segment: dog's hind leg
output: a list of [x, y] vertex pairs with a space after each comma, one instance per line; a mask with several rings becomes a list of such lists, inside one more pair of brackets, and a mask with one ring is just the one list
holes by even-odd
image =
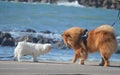
[[101, 52], [102, 60], [101, 66], [105, 66], [105, 67], [109, 66], [109, 62], [110, 54], [108, 55], [107, 53], [103, 52]]
[[102, 60], [100, 64], [98, 65], [103, 66], [104, 66], [104, 62], [105, 64], [103, 57]]
[[109, 58], [104, 56], [103, 58], [104, 62], [104, 66], [106, 67], [109, 66]]

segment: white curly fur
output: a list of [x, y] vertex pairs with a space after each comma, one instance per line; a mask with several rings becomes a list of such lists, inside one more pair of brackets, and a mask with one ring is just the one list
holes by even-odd
[[37, 57], [40, 55], [48, 53], [51, 49], [51, 44], [38, 44], [27, 42], [22, 41], [21, 43], [20, 41], [14, 51], [14, 58], [18, 60], [19, 62], [20, 60], [20, 58], [25, 55], [31, 55], [33, 58], [34, 63], [36, 60], [37, 62]]

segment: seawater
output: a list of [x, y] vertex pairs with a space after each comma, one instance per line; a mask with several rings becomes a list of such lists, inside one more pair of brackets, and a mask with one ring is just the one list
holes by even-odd
[[[55, 36], [56, 38], [60, 38], [61, 33], [67, 29], [74, 26], [78, 26], [89, 30], [93, 29], [103, 24], [107, 24], [111, 25], [116, 20], [118, 12], [117, 10], [106, 9], [98, 8], [93, 8], [76, 5], [74, 6], [66, 4], [49, 4], [31, 3], [25, 3], [7, 2], [0, 2], [0, 31], [5, 32], [10, 32], [13, 36], [14, 37], [20, 36], [22, 34], [17, 34], [22, 30], [24, 30], [29, 28], [32, 29], [36, 30], [38, 32], [48, 30], [55, 33], [60, 36]], [[62, 61], [71, 61], [74, 54], [73, 50], [71, 49], [64, 50], [60, 49], [52, 49], [48, 54], [42, 55], [37, 59], [41, 60], [45, 60]], [[1, 47], [0, 45], [0, 60], [13, 60], [13, 57], [9, 58], [2, 58], [4, 57], [8, 57], [13, 55], [14, 49], [16, 47]], [[99, 61], [100, 59], [100, 54], [98, 53], [92, 53], [94, 54], [89, 54], [88, 61]], [[120, 36], [120, 27], [119, 22], [116, 22], [116, 23], [114, 26], [116, 34], [116, 36]], [[120, 54], [113, 54], [111, 57], [110, 61], [120, 61]], [[31, 59], [30, 55], [26, 57], [23, 58], [27, 60]]]

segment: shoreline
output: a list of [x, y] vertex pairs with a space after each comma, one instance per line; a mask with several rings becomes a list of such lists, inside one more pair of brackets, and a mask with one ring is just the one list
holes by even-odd
[[119, 10], [120, 8], [120, 4], [119, 6], [120, 1], [118, 0], [107, 0], [103, 1], [105, 0], [101, 1], [97, 1], [85, 0], [62, 0], [64, 1], [58, 0], [4, 0], [7, 2], [11, 2], [9, 1], [16, 2], [21, 2], [34, 3], [34, 2], [37, 3], [41, 3], [45, 4], [43, 3], [52, 4], [57, 4], [62, 3], [63, 5], [67, 5], [68, 3], [68, 6], [77, 6], [78, 7], [79, 6], [84, 7], [82, 6], [89, 7], [101, 8], [108, 9], [112, 9]]
[[86, 62], [85, 65], [79, 65], [78, 63], [74, 63], [74, 64], [70, 62], [66, 62], [52, 61], [47, 61], [31, 62], [27, 61], [23, 62], [11, 61], [0, 61], [0, 75], [15, 75], [17, 74], [24, 75], [28, 74], [26, 75], [42, 75], [40, 74], [45, 75], [114, 75], [112, 74], [119, 75], [120, 73], [120, 62], [111, 62], [111, 66], [109, 67], [98, 66], [99, 62]]

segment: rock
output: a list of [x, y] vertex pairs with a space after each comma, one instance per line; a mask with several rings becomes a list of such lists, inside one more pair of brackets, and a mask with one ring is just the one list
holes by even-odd
[[100, 8], [115, 9], [120, 9], [120, 0], [77, 0], [79, 4], [86, 6], [90, 6]]
[[0, 44], [2, 43], [4, 36], [3, 38], [3, 34], [0, 30]]
[[29, 35], [25, 35], [23, 36], [22, 36], [18, 38], [16, 38], [16, 43], [20, 42], [21, 41], [31, 42], [36, 43], [38, 42], [37, 38], [34, 37]]
[[[40, 43], [44, 44], [45, 43], [49, 43], [53, 45], [53, 48], [60, 49], [68, 49], [64, 43], [63, 40], [58, 40], [54, 41], [56, 40], [48, 37], [45, 37], [41, 35], [39, 35], [36, 37], [33, 36], [35, 35], [27, 34], [27, 33], [19, 37], [15, 38], [12, 37], [10, 33], [6, 33], [0, 32], [0, 45], [3, 46], [15, 46], [19, 43], [17, 42], [23, 41], [36, 43]], [[55, 34], [52, 32], [47, 30], [45, 31], [41, 31], [41, 33], [45, 34], [49, 34], [47, 35], [51, 34]], [[36, 32], [31, 30], [26, 30], [25, 33], [26, 31], [29, 32]]]
[[58, 0], [41, 0], [41, 3], [49, 3], [54, 4], [52, 3], [57, 3]]
[[44, 31], [40, 31], [41, 33], [50, 34], [54, 34], [54, 33], [48, 30]]
[[0, 32], [0, 45], [3, 46], [15, 46], [15, 41], [11, 35], [10, 33], [6, 33]]
[[3, 33], [3, 38], [11, 38], [11, 34], [9, 33]]
[[53, 39], [42, 37], [44, 36], [38, 36], [37, 39], [38, 39], [38, 43], [44, 43], [42, 44], [47, 43], [53, 43]]
[[36, 31], [32, 29], [25, 29], [27, 30], [22, 30], [22, 32], [29, 32], [36, 33]]
[[12, 37], [8, 38], [5, 37], [2, 41], [1, 44], [1, 46], [15, 46], [15, 42], [13, 38]]
[[[68, 49], [64, 43], [62, 39], [61, 41], [59, 40], [60, 41], [55, 41], [54, 39], [47, 37], [41, 36], [43, 35], [39, 35], [36, 37], [32, 36], [34, 35], [27, 34], [25, 35], [15, 39], [16, 43], [16, 44], [21, 41], [31, 42], [36, 43], [40, 43], [44, 44], [45, 43], [49, 43], [53, 45], [53, 48], [62, 49]], [[41, 33], [48, 34], [55, 34], [53, 32], [46, 30], [48, 31], [41, 31]]]

